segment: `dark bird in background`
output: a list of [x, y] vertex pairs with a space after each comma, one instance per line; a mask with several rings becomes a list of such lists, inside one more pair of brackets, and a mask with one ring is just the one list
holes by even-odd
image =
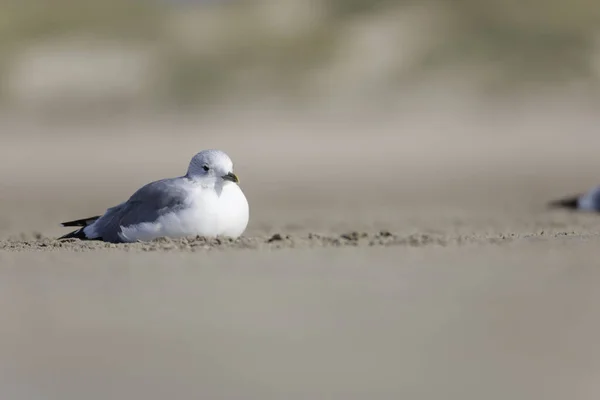
[[600, 212], [600, 186], [599, 186], [592, 189], [586, 193], [570, 196], [555, 200], [549, 203], [549, 207], [592, 212]]

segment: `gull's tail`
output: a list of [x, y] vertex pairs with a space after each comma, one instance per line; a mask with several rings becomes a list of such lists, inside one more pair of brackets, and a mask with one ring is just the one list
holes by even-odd
[[578, 201], [581, 196], [579, 195], [575, 195], [577, 196], [572, 196], [552, 201], [547, 205], [551, 208], [578, 209]]
[[65, 239], [74, 238], [82, 240], [91, 240], [85, 235], [84, 228], [94, 223], [101, 216], [96, 216], [77, 220], [69, 221], [61, 223], [62, 226], [67, 227], [82, 227], [63, 236], [57, 239]]

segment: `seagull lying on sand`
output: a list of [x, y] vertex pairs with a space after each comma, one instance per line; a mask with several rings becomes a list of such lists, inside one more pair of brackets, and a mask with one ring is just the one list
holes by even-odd
[[127, 201], [108, 209], [103, 215], [61, 223], [64, 227], [76, 226], [80, 228], [60, 238], [76, 238], [84, 240], [100, 240], [113, 243], [143, 241], [151, 240], [160, 237], [204, 236], [208, 237], [223, 236], [236, 238], [241, 235], [247, 227], [249, 216], [249, 208], [247, 199], [238, 185], [239, 180], [233, 172], [233, 163], [227, 154], [218, 150], [204, 150], [192, 158], [185, 176], [152, 182], [137, 190]]
[[599, 186], [592, 189], [586, 193], [567, 197], [550, 202], [549, 206], [553, 208], [562, 208], [594, 212], [600, 212], [600, 186]]

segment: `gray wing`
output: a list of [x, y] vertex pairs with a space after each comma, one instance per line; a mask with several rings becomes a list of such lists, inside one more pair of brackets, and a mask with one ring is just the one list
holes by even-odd
[[109, 209], [93, 225], [93, 229], [98, 237], [105, 241], [112, 242], [121, 242], [120, 234], [122, 227], [128, 226], [146, 222], [152, 222], [162, 215], [166, 213], [178, 210], [185, 208], [186, 204], [187, 193], [184, 187], [184, 183], [185, 178], [176, 178], [157, 181], [147, 184], [134, 193], [127, 201]]

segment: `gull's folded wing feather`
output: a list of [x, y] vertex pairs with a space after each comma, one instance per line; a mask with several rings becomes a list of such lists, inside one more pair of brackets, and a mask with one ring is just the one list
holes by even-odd
[[[115, 243], [124, 241], [120, 235], [123, 227], [149, 222], [155, 222], [161, 215], [182, 209], [186, 206], [187, 193], [184, 187], [187, 183], [187, 178], [176, 178], [157, 181], [147, 184], [134, 193], [127, 201], [109, 209], [92, 224], [80, 230], [85, 233], [85, 239], [97, 239]], [[76, 234], [80, 231], [76, 231], [62, 237], [64, 238], [73, 237], [81, 238], [82, 234]]]

